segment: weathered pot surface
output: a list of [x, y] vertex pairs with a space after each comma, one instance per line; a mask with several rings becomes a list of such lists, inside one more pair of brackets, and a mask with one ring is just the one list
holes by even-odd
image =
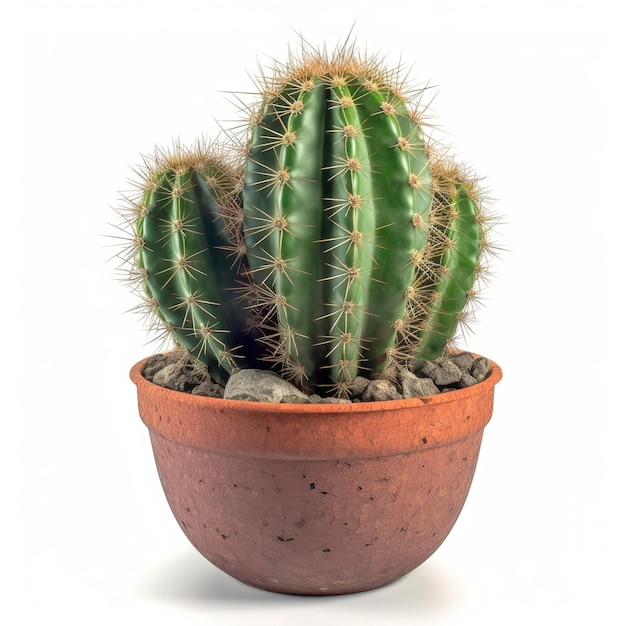
[[491, 417], [495, 384], [503, 377], [499, 366], [491, 362], [492, 372], [486, 380], [472, 387], [428, 397], [384, 402], [314, 405], [269, 404], [215, 399], [172, 391], [148, 382], [142, 375], [145, 359], [132, 367], [131, 378], [137, 386], [140, 417], [148, 427], [161, 482], [172, 511], [191, 543], [212, 563], [235, 578], [256, 587], [279, 592], [312, 595], [352, 593], [384, 586], [411, 571], [433, 554], [451, 530], [466, 499], [477, 462], [484, 427]]

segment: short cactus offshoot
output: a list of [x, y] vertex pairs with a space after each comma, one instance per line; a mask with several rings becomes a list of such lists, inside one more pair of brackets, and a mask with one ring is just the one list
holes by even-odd
[[459, 325], [466, 325], [475, 305], [478, 281], [485, 275], [484, 264], [485, 258], [491, 251], [488, 241], [490, 218], [484, 211], [481, 193], [474, 178], [461, 167], [448, 160], [440, 159], [433, 164], [434, 190], [431, 211], [431, 223], [427, 246], [423, 254], [423, 261], [416, 266], [413, 294], [408, 307], [409, 325], [418, 328], [416, 335], [414, 360], [434, 360], [442, 356], [453, 340]]
[[226, 158], [224, 150], [216, 145], [197, 144], [192, 150], [175, 146], [172, 151], [160, 153], [142, 169], [138, 196], [129, 206], [134, 225], [135, 265], [133, 274], [143, 287], [145, 305], [174, 337], [176, 343], [205, 364], [214, 380], [223, 384], [235, 367], [254, 365], [257, 352], [255, 338], [247, 322], [248, 311], [242, 304], [240, 291], [245, 284], [247, 275], [243, 261], [241, 234], [241, 217], [237, 202], [240, 180], [236, 166]]
[[331, 54], [307, 49], [260, 80], [260, 100], [251, 113], [250, 124], [244, 150], [199, 146], [158, 155], [143, 171], [139, 198], [131, 204], [134, 271], [158, 320], [174, 335], [177, 343], [206, 365], [214, 379], [222, 383], [236, 367], [269, 366], [305, 390], [348, 397], [350, 384], [357, 375], [372, 377], [391, 376], [401, 367], [413, 368], [423, 359], [433, 360], [443, 355], [475, 297], [475, 285], [484, 265], [489, 228], [476, 181], [436, 149], [424, 134], [419, 102], [398, 78], [398, 71], [387, 71], [376, 59], [360, 56], [351, 48], [342, 48]]

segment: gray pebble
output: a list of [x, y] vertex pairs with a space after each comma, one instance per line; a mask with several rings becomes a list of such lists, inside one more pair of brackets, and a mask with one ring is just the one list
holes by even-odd
[[480, 357], [475, 360], [471, 370], [471, 375], [475, 378], [477, 382], [482, 382], [488, 377], [491, 372], [491, 370], [488, 359], [484, 357]]
[[205, 375], [200, 371], [184, 362], [177, 362], [168, 364], [153, 375], [153, 382], [156, 384], [166, 388], [178, 391], [188, 391], [201, 383]]
[[159, 354], [151, 357], [146, 364], [143, 371], [143, 376], [152, 383], [155, 376], [154, 375], [166, 366], [181, 361], [181, 354]]
[[402, 397], [407, 398], [418, 397], [432, 395], [440, 393], [438, 388], [430, 378], [420, 378], [411, 372], [407, 371], [404, 371], [399, 374], [399, 380], [402, 390]]
[[299, 398], [304, 402], [308, 401], [308, 396], [273, 372], [267, 370], [246, 369], [238, 371], [231, 375], [225, 387], [224, 394], [224, 399], [279, 403], [286, 397], [292, 402]]
[[392, 382], [385, 379], [371, 381], [362, 395], [362, 401], [381, 401], [402, 399], [402, 397]]
[[468, 373], [464, 372], [461, 377], [460, 381], [459, 382], [459, 387], [462, 388], [466, 388], [471, 386], [477, 384], [478, 381], [472, 376]]
[[446, 358], [455, 364], [462, 372], [466, 373], [470, 373], [472, 366], [474, 362], [474, 356], [469, 352], [460, 352], [462, 353], [451, 354]]
[[349, 384], [348, 389], [352, 395], [357, 396], [361, 396], [371, 381], [369, 379], [362, 376], [356, 376], [353, 381]]
[[425, 377], [429, 378], [439, 387], [444, 387], [453, 384], [458, 383], [461, 378], [462, 372], [453, 362], [447, 359], [444, 359], [437, 363], [425, 363], [420, 370], [420, 374]]
[[208, 378], [202, 382], [191, 390], [192, 395], [196, 395], [209, 397], [216, 398], [222, 398], [224, 390], [223, 387], [214, 382], [209, 378]]
[[425, 361], [419, 369], [417, 370], [421, 376], [429, 378], [432, 380], [438, 371], [438, 367], [436, 363], [431, 361]]
[[462, 375], [461, 369], [454, 363], [448, 359], [445, 359], [439, 362], [439, 379], [434, 381], [438, 385], [448, 385], [458, 383]]

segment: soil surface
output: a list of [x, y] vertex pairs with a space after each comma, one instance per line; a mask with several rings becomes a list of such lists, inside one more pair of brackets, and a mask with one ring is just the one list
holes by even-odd
[[484, 356], [476, 358], [468, 352], [450, 354], [436, 361], [424, 361], [414, 373], [407, 370], [399, 370], [393, 378], [377, 379], [372, 380], [359, 376], [349, 386], [350, 398], [321, 397], [315, 394], [309, 396], [273, 372], [265, 370], [240, 370], [232, 375], [224, 388], [211, 380], [206, 368], [190, 361], [186, 355], [180, 352], [155, 355], [148, 360], [143, 372], [145, 378], [154, 383], [167, 388], [202, 396], [253, 401], [285, 403], [340, 403], [378, 401], [428, 396], [471, 386], [485, 380], [491, 372], [489, 362]]

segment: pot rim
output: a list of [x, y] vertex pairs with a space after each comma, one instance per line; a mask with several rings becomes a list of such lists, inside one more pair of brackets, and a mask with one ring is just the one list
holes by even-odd
[[457, 442], [473, 436], [481, 436], [485, 425], [491, 420], [495, 385], [502, 377], [501, 367], [490, 361], [493, 373], [484, 381], [470, 387], [427, 397], [388, 401], [341, 404], [276, 404], [205, 397], [167, 389], [146, 380], [141, 373], [147, 358], [132, 367], [131, 379], [136, 383], [140, 416], [153, 437], [161, 437], [180, 444], [219, 454], [290, 459], [347, 459], [389, 456], [424, 451]]
[[[225, 409], [236, 411], [242, 410], [248, 413], [257, 413], [265, 415], [270, 411], [276, 414], [300, 414], [305, 415], [313, 413], [320, 414], [352, 414], [379, 412], [388, 409], [398, 409], [413, 408], [425, 405], [437, 405], [456, 401], [483, 393], [489, 388], [493, 388], [502, 379], [503, 373], [501, 367], [489, 358], [491, 372], [485, 380], [469, 387], [440, 393], [434, 395], [395, 400], [362, 402], [343, 404], [312, 404], [259, 402], [244, 400], [235, 400], [196, 395], [166, 388], [149, 381], [143, 375], [143, 370], [150, 357], [146, 357], [134, 365], [130, 371], [130, 379], [139, 388], [151, 389], [158, 388], [163, 397], [194, 404], [199, 407]], [[481, 356], [473, 353], [474, 358]]]

